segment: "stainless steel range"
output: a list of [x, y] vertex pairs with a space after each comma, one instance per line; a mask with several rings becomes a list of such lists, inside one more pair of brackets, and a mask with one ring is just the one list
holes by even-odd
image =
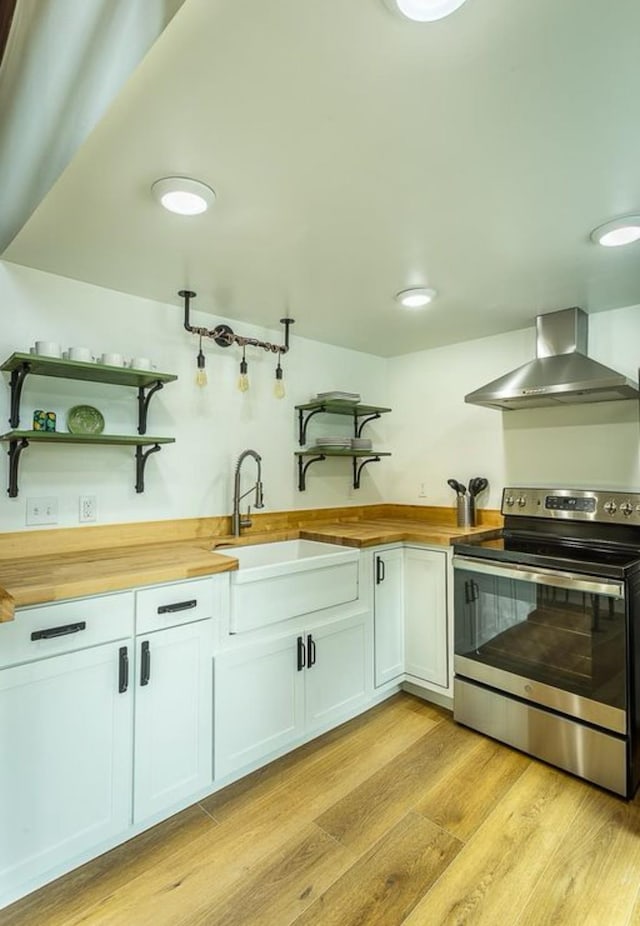
[[632, 798], [640, 778], [640, 494], [562, 489], [506, 488], [503, 493], [504, 528], [489, 539], [454, 544], [454, 601], [455, 647], [454, 716], [457, 721], [624, 796]]

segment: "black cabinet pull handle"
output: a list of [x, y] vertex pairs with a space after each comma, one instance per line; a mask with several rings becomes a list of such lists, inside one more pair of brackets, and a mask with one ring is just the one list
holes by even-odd
[[166, 605], [162, 605], [157, 608], [157, 614], [173, 613], [181, 611], [193, 609], [197, 606], [197, 599], [193, 599], [187, 601], [179, 602]]
[[125, 646], [119, 648], [119, 693], [123, 693], [127, 691], [129, 682], [129, 667], [128, 648]]
[[31, 640], [34, 641], [42, 639], [48, 639], [76, 633], [86, 629], [86, 622], [82, 621], [56, 627], [35, 631], [31, 633]]
[[386, 572], [384, 562], [380, 556], [376, 556], [376, 584], [379, 584], [384, 581]]
[[316, 662], [316, 645], [313, 639], [311, 634], [308, 634], [307, 639], [307, 643], [309, 655], [308, 662], [308, 669], [314, 666]]
[[140, 685], [145, 686], [149, 683], [150, 675], [150, 650], [148, 641], [144, 641], [141, 645], [141, 670]]
[[303, 639], [300, 635], [297, 639], [297, 670], [301, 671], [305, 668], [306, 662], [306, 651]]

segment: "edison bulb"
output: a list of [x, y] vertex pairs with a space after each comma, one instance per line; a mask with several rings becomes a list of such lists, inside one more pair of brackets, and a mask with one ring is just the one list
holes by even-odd
[[250, 385], [248, 376], [246, 372], [241, 372], [238, 378], [237, 385], [238, 391], [245, 392], [249, 390]]
[[204, 368], [198, 368], [196, 373], [195, 382], [198, 387], [205, 387], [208, 383], [208, 379], [206, 371]]
[[279, 399], [283, 399], [286, 393], [285, 386], [283, 379], [277, 378], [274, 382], [274, 386], [273, 391], [275, 398]]

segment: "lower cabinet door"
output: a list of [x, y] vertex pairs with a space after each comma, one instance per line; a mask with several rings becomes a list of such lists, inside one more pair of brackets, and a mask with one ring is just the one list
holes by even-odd
[[302, 735], [304, 728], [304, 694], [303, 637], [288, 635], [274, 640], [248, 645], [216, 656], [214, 663], [215, 765], [216, 778], [221, 778], [278, 750]]
[[132, 640], [124, 640], [25, 664], [0, 671], [0, 896], [10, 894], [20, 885], [125, 830], [131, 822], [131, 746], [133, 715], [132, 680], [127, 684], [127, 668], [132, 662]]
[[368, 640], [370, 634], [368, 614], [364, 613], [307, 631], [306, 638], [307, 668], [305, 672], [306, 694], [306, 723], [308, 730], [327, 726], [339, 721], [368, 697], [371, 689], [371, 647]]
[[134, 777], [134, 821], [140, 822], [170, 807], [209, 785], [212, 779], [212, 620], [204, 620], [138, 636], [136, 642]]
[[448, 684], [448, 638], [447, 634], [446, 553], [407, 547], [405, 551], [405, 670], [408, 674], [445, 688]]
[[404, 550], [400, 548], [374, 553], [374, 639], [375, 661], [375, 685], [378, 687], [403, 675], [404, 671]]

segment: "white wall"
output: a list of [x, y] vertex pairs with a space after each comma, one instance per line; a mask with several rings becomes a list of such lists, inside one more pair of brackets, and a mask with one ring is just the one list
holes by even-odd
[[[134, 450], [120, 447], [30, 446], [21, 457], [19, 498], [10, 500], [0, 485], [0, 531], [23, 529], [27, 497], [54, 496], [59, 502], [59, 526], [78, 525], [78, 495], [96, 494], [99, 523], [218, 515], [230, 513], [234, 463], [240, 451], [251, 446], [263, 456], [266, 511], [388, 502], [451, 506], [454, 495], [445, 483], [450, 475], [465, 482], [474, 475], [487, 475], [492, 491], [480, 499], [482, 506], [499, 507], [501, 488], [507, 484], [543, 484], [640, 490], [638, 403], [633, 401], [504, 412], [465, 405], [464, 394], [535, 356], [535, 330], [531, 328], [387, 360], [304, 339], [304, 318], [295, 325], [291, 351], [284, 361], [287, 397], [279, 402], [272, 395], [274, 358], [262, 352], [249, 351], [251, 390], [243, 395], [236, 390], [239, 351], [205, 343], [209, 385], [201, 391], [194, 384], [197, 343], [182, 327], [182, 311], [177, 305], [161, 304], [0, 261], [0, 358], [28, 348], [37, 338], [90, 347], [94, 350], [151, 356], [160, 370], [180, 376], [152, 400], [148, 434], [175, 436], [177, 441], [149, 459], [145, 494], [135, 494]], [[366, 429], [379, 449], [391, 449], [393, 456], [365, 469], [360, 491], [352, 490], [350, 460], [329, 460], [310, 467], [307, 492], [297, 492], [295, 405], [309, 400], [318, 391], [334, 388], [361, 392], [364, 401], [391, 407], [394, 411]], [[136, 433], [135, 389], [32, 377], [25, 383], [21, 426], [28, 429], [34, 407], [55, 410], [63, 430], [67, 410], [76, 403], [94, 404], [104, 413], [108, 433]], [[590, 356], [635, 378], [640, 357], [640, 306], [590, 315]], [[333, 417], [316, 418], [309, 428], [309, 439], [324, 433], [350, 434], [349, 420]], [[231, 322], [241, 332], [280, 342], [283, 333]], [[0, 414], [7, 422], [9, 406], [8, 376], [4, 374]], [[195, 311], [192, 322], [212, 327], [221, 319]], [[243, 487], [250, 485], [253, 473], [248, 462]], [[5, 453], [0, 478], [6, 482], [8, 469]]]
[[[628, 401], [503, 412], [464, 404], [464, 395], [535, 357], [535, 328], [528, 329], [394, 358], [389, 363], [389, 401], [395, 412], [389, 419], [388, 441], [394, 452], [389, 473], [389, 502], [444, 505], [453, 503], [454, 495], [445, 482], [451, 476], [465, 483], [476, 474], [488, 477], [491, 491], [478, 499], [483, 507], [499, 507], [503, 485], [555, 485], [580, 488], [640, 489], [638, 402]], [[640, 357], [640, 306], [635, 306], [591, 315], [589, 325], [589, 356], [620, 371], [637, 382]], [[419, 497], [421, 484], [425, 485], [425, 497]]]
[[[120, 447], [29, 446], [21, 457], [18, 499], [6, 497], [7, 462], [0, 467], [0, 532], [24, 528], [27, 497], [55, 496], [59, 503], [59, 526], [78, 525], [78, 497], [82, 494], [97, 494], [99, 523], [230, 514], [235, 459], [241, 450], [251, 446], [262, 455], [266, 510], [372, 503], [385, 499], [385, 463], [368, 466], [359, 492], [350, 488], [350, 460], [332, 460], [314, 465], [309, 471], [307, 492], [298, 493], [294, 453], [297, 448], [295, 404], [306, 402], [317, 392], [336, 388], [361, 392], [364, 402], [386, 405], [387, 395], [386, 360], [304, 339], [303, 320], [293, 329], [292, 348], [283, 363], [288, 396], [278, 401], [272, 393], [275, 358], [262, 351], [248, 350], [251, 390], [243, 395], [235, 388], [240, 357], [237, 348], [221, 349], [212, 342], [204, 343], [210, 384], [202, 390], [195, 386], [197, 340], [182, 329], [183, 311], [175, 305], [161, 304], [0, 261], [0, 303], [2, 315], [0, 354], [2, 361], [15, 351], [27, 351], [37, 338], [92, 348], [95, 353], [117, 351], [129, 356], [150, 356], [160, 371], [178, 373], [178, 382], [168, 385], [151, 400], [148, 433], [178, 439], [148, 460], [145, 494], [135, 494], [134, 450]], [[24, 385], [21, 427], [30, 428], [33, 409], [55, 410], [64, 430], [66, 411], [75, 404], [88, 403], [100, 408], [106, 420], [105, 433], [136, 434], [136, 393], [135, 389], [30, 376]], [[348, 419], [331, 417], [310, 425], [309, 438], [328, 432], [350, 434]], [[283, 329], [270, 331], [230, 321], [241, 332], [280, 343]], [[9, 412], [8, 375], [3, 374], [1, 417], [6, 423]], [[192, 324], [214, 327], [221, 319], [193, 311]], [[384, 449], [384, 421], [369, 429], [380, 449]], [[252, 461], [247, 461], [243, 488], [253, 481]]]

